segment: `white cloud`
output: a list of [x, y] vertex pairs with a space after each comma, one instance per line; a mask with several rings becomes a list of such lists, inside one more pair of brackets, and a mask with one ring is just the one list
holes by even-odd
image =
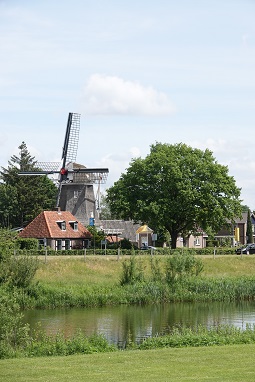
[[143, 87], [139, 82], [126, 81], [121, 78], [114, 76], [107, 76], [98, 74], [94, 74], [89, 79], [85, 88], [84, 107], [86, 113], [103, 115], [101, 114], [146, 115], [164, 115], [172, 113], [176, 110], [175, 109], [173, 104], [165, 93], [157, 91], [151, 87]]

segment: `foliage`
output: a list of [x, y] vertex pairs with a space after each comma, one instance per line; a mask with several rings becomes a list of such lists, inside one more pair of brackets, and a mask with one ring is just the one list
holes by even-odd
[[12, 251], [13, 254], [13, 252], [16, 247], [17, 232], [9, 230], [10, 229], [0, 229], [0, 262], [7, 256], [9, 256]]
[[144, 272], [141, 261], [137, 261], [134, 255], [132, 255], [129, 260], [125, 260], [122, 264], [123, 266], [123, 270], [120, 281], [120, 285], [130, 284], [134, 284], [138, 282], [140, 282], [144, 280]]
[[[190, 255], [184, 254], [176, 253], [172, 256], [169, 256], [166, 261], [160, 263], [159, 259], [151, 259], [150, 263], [152, 278], [153, 282], [159, 282], [164, 283], [164, 278], [168, 285], [173, 285], [173, 283], [180, 282], [192, 276], [198, 276], [203, 270], [203, 264], [201, 259], [197, 258], [193, 255], [189, 254]], [[142, 265], [141, 259], [137, 259], [134, 255], [129, 258], [131, 259], [123, 261], [123, 270], [120, 281], [120, 285], [130, 284], [134, 284], [138, 282], [145, 281], [145, 267], [143, 263]]]
[[227, 218], [232, 220], [241, 214], [240, 189], [236, 186], [234, 178], [228, 175], [228, 167], [217, 163], [211, 152], [207, 149], [203, 151], [192, 148], [184, 144], [173, 145], [157, 143], [152, 145], [150, 154], [144, 159], [139, 158], [133, 159], [128, 169], [112, 187], [107, 190], [107, 200], [114, 215], [119, 218], [145, 222], [152, 228], [161, 227], [170, 232], [172, 248], [176, 248], [176, 241], [179, 234], [185, 236], [190, 232], [195, 231], [198, 226], [204, 229], [209, 226], [216, 232], [225, 224]]
[[0, 358], [9, 358], [14, 356], [18, 348], [22, 348], [26, 347], [29, 341], [29, 327], [22, 322], [23, 315], [20, 312], [20, 308], [15, 299], [8, 294], [2, 292], [0, 295]]
[[37, 250], [38, 248], [38, 240], [34, 238], [21, 238], [21, 237], [16, 239], [17, 248], [31, 250]]
[[23, 142], [19, 147], [20, 152], [18, 156], [14, 154], [8, 162], [8, 168], [2, 167], [2, 171], [0, 173], [3, 183], [0, 184], [0, 208], [2, 212], [2, 221], [1, 223], [3, 227], [18, 227], [23, 226], [33, 219], [43, 210], [52, 209], [55, 205], [57, 189], [53, 182], [46, 177], [48, 176], [20, 176], [18, 175], [20, 171], [28, 171], [37, 170], [36, 163], [37, 163], [27, 150], [27, 145]]
[[100, 335], [94, 335], [90, 337], [85, 336], [81, 331], [77, 331], [72, 337], [66, 338], [62, 332], [58, 333], [54, 336], [47, 336], [43, 331], [38, 331], [33, 334], [31, 339], [30, 344], [24, 349], [23, 354], [28, 357], [51, 356], [65, 356], [75, 354], [87, 354], [109, 352], [116, 351], [117, 349], [114, 345], [110, 345], [104, 337]]
[[245, 331], [232, 326], [224, 325], [208, 328], [199, 325], [197, 328], [183, 328], [175, 327], [169, 335], [153, 337], [154, 338], [146, 338], [143, 343], [137, 346], [140, 350], [171, 347], [191, 347], [223, 345], [238, 344], [246, 344], [255, 343], [255, 327], [247, 326]]
[[92, 234], [91, 245], [94, 246], [94, 244], [96, 248], [101, 248], [101, 241], [104, 240], [105, 240], [105, 235], [103, 231], [102, 230], [98, 230], [96, 226], [87, 226], [88, 231]]
[[112, 217], [109, 204], [106, 199], [106, 197], [105, 195], [101, 195], [100, 215], [100, 219], [103, 220], [111, 220], [112, 218]]
[[248, 208], [247, 215], [247, 233], [246, 231], [247, 241], [249, 243], [253, 243], [253, 234], [252, 229], [251, 216], [250, 211]]
[[132, 242], [127, 238], [123, 238], [120, 243], [122, 249], [127, 249], [131, 250], [133, 247]]
[[168, 284], [172, 284], [175, 282], [180, 281], [191, 276], [198, 276], [203, 270], [203, 265], [202, 260], [192, 255], [183, 254], [177, 253], [167, 259], [166, 274], [166, 280]]
[[249, 207], [246, 205], [242, 205], [242, 212], [248, 212], [249, 211]]
[[9, 184], [1, 183], [0, 184], [0, 220], [0, 227], [8, 229], [13, 223], [13, 216], [15, 216], [19, 207], [18, 198], [18, 192], [17, 188]]
[[155, 257], [151, 257], [151, 262], [150, 267], [151, 265], [152, 281], [155, 282], [162, 282], [163, 279], [164, 281], [164, 273], [161, 264], [160, 259]]
[[34, 277], [39, 265], [37, 258], [29, 256], [9, 256], [9, 257], [0, 262], [0, 284], [7, 284], [9, 287], [26, 288], [28, 287]]

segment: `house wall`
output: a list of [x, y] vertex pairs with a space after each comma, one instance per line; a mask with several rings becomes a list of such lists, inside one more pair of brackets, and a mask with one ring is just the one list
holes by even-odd
[[180, 236], [178, 237], [176, 245], [177, 248], [184, 248], [182, 247], [191, 248], [205, 248], [206, 246], [206, 240], [207, 236], [200, 235], [194, 236], [195, 235], [190, 235], [189, 237], [184, 239]]
[[[51, 248], [53, 251], [57, 250], [57, 246], [58, 240], [61, 240], [61, 250], [70, 249], [78, 249], [89, 248], [90, 242], [90, 240], [88, 239], [47, 239], [47, 246]], [[66, 248], [66, 240], [69, 241], [69, 248]]]
[[[236, 245], [242, 244], [246, 244], [247, 240], [246, 236], [247, 228], [247, 223], [245, 222], [239, 222], [234, 224], [229, 227], [222, 228], [215, 236], [215, 240], [216, 238], [221, 244], [221, 241], [225, 241], [228, 237], [231, 241], [231, 245], [235, 246]], [[238, 243], [235, 239], [235, 228], [239, 228], [239, 241]]]

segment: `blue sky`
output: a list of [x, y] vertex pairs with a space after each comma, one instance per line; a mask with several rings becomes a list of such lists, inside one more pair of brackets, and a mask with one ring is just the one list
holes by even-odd
[[81, 112], [81, 127], [77, 162], [90, 167], [108, 167], [110, 171], [106, 187], [110, 187], [128, 167], [131, 159], [139, 156], [144, 157], [150, 152], [150, 145], [156, 142], [175, 144], [182, 142], [201, 149], [209, 148], [218, 162], [228, 166], [230, 175], [234, 176], [238, 187], [242, 188], [241, 198], [251, 209], [255, 209], [255, 159], [253, 147], [255, 140], [255, 0], [197, 0], [191, 1], [153, 0], [113, 0], [101, 1], [91, 0], [56, 1], [0, 0], [0, 165], [5, 167], [11, 155], [18, 153], [18, 146], [25, 141], [31, 154], [39, 161], [60, 161], [68, 112]]

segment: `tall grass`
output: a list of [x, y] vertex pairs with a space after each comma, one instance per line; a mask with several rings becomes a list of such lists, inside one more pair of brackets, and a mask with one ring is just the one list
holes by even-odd
[[172, 347], [190, 347], [222, 345], [247, 344], [255, 343], [255, 327], [247, 326], [245, 330], [231, 326], [225, 326], [221, 326], [208, 328], [200, 326], [195, 329], [187, 328], [181, 328], [175, 327], [170, 335], [159, 336], [151, 338], [146, 338], [140, 345], [132, 345], [131, 347], [141, 349], [139, 350]]
[[83, 258], [52, 258], [45, 263], [41, 260], [33, 282], [25, 288], [12, 287], [11, 294], [15, 291], [18, 301], [22, 308], [43, 308], [99, 306], [123, 304], [142, 304], [173, 301], [217, 301], [254, 300], [255, 294], [255, 258], [251, 256], [243, 257], [225, 257], [213, 259], [199, 257], [199, 261], [202, 261], [203, 269], [202, 275], [177, 278], [178, 282], [166, 280], [166, 267], [172, 256], [143, 256], [132, 256], [137, 263], [132, 269], [136, 271], [139, 277], [133, 279], [131, 284], [122, 281], [123, 263], [130, 258], [122, 257], [118, 262], [116, 258], [101, 256], [103, 257]]
[[[26, 341], [15, 346], [3, 347], [3, 339], [0, 344], [0, 359], [9, 358], [27, 357], [64, 356], [76, 354], [85, 354], [110, 352], [114, 352], [118, 350], [117, 346], [109, 343], [102, 335], [93, 335], [89, 337], [78, 331], [72, 336], [66, 337], [60, 332], [51, 336], [46, 335], [43, 331], [39, 330], [26, 336]], [[162, 336], [148, 337], [138, 344], [130, 341], [127, 344], [125, 350], [145, 350], [152, 349], [173, 348], [211, 346], [236, 345], [241, 344], [255, 344], [255, 328], [247, 325], [245, 330], [231, 326], [223, 326], [207, 328], [202, 326], [195, 328], [173, 328], [170, 334]]]

